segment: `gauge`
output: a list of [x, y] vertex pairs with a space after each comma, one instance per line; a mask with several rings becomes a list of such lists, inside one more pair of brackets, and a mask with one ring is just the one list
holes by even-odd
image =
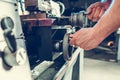
[[6, 17], [2, 18], [1, 22], [1, 26], [3, 30], [8, 29], [13, 29], [14, 27], [14, 23], [11, 17]]

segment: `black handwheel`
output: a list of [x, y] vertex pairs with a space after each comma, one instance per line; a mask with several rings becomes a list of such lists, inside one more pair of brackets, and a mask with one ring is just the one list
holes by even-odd
[[71, 60], [72, 55], [74, 48], [73, 46], [70, 46], [69, 41], [69, 34], [65, 34], [63, 40], [63, 56], [65, 61], [67, 61]]

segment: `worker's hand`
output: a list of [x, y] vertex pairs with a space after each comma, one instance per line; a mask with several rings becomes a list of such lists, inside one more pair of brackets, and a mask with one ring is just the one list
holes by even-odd
[[95, 34], [97, 33], [92, 29], [94, 28], [83, 28], [81, 29], [75, 33], [69, 36], [71, 37], [70, 44], [72, 47], [73, 45], [83, 48], [85, 50], [89, 50], [94, 48], [98, 46], [102, 40], [98, 38], [100, 38], [99, 36], [95, 36], [99, 34]]
[[89, 19], [93, 21], [94, 22], [98, 21], [100, 18], [104, 13], [109, 6], [110, 2], [97, 2], [93, 4], [92, 4], [87, 8], [87, 12], [89, 12], [88, 17], [87, 15], [88, 19]]

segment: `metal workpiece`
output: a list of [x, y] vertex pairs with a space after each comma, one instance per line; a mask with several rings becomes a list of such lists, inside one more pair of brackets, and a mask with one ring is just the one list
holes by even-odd
[[87, 23], [87, 19], [86, 15], [90, 14], [89, 13], [85, 11], [81, 11], [77, 13], [71, 13], [70, 22], [71, 20], [71, 25], [75, 27], [81, 27], [79, 28], [84, 27], [85, 27]]

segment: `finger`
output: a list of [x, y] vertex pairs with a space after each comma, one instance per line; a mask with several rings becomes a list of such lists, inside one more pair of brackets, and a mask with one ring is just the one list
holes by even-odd
[[88, 13], [89, 11], [90, 13], [95, 6], [93, 3], [92, 5], [90, 5], [87, 9]]
[[93, 8], [89, 7], [90, 8], [87, 8], [86, 12], [88, 13], [86, 14], [91, 14]]
[[93, 16], [95, 12], [95, 8], [93, 8], [91, 12], [87, 17], [88, 17], [88, 19], [92, 20], [93, 18]]
[[68, 43], [72, 46], [75, 45], [76, 39], [77, 38], [71, 38], [70, 42]]
[[99, 17], [100, 17], [105, 13], [106, 9], [104, 8], [102, 8], [100, 12]]
[[81, 45], [84, 41], [82, 39], [82, 42], [80, 38], [79, 40], [75, 40], [77, 41], [73, 44], [76, 46], [81, 47]]
[[73, 46], [77, 38], [77, 34], [75, 33], [73, 34], [71, 34], [70, 37], [70, 42], [69, 42], [71, 46]]
[[79, 36], [79, 32], [82, 32], [80, 30], [75, 33], [71, 35], [70, 34], [70, 38], [71, 38], [69, 43], [70, 43], [71, 46], [75, 45], [75, 43]]
[[71, 38], [75, 35], [72, 34], [70, 34], [69, 37]]
[[71, 39], [70, 41], [70, 45], [74, 45], [76, 44], [74, 43], [79, 41], [79, 37], [81, 37], [81, 34], [82, 36], [84, 29], [85, 31], [85, 28], [81, 28], [81, 29], [73, 34], [70, 35]]
[[101, 9], [101, 7], [96, 7], [95, 12], [93, 16], [93, 22], [98, 21], [100, 17], [99, 16]]
[[76, 46], [82, 47], [80, 46], [85, 43], [86, 37], [83, 35], [79, 35], [75, 42], [74, 43], [75, 47]]
[[90, 21], [92, 17], [91, 16], [91, 15], [93, 11], [93, 8], [96, 6], [93, 4], [91, 5], [87, 8], [87, 12], [89, 12], [88, 16], [87, 14], [88, 19], [90, 19]]

